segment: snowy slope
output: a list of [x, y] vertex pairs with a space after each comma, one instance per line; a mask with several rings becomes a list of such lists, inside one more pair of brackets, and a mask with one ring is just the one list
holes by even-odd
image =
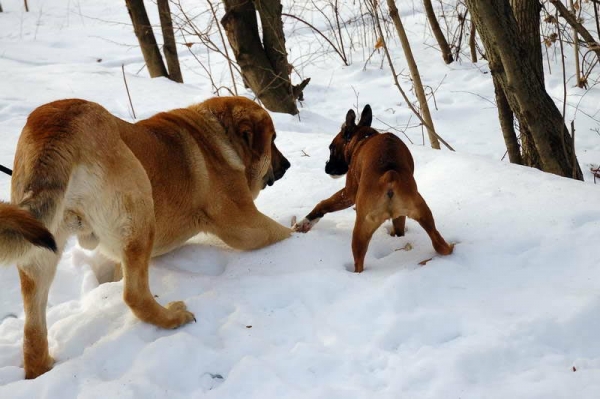
[[[251, 252], [235, 252], [212, 237], [200, 236], [181, 249], [152, 260], [151, 289], [161, 303], [183, 299], [199, 321], [171, 332], [137, 321], [122, 300], [122, 282], [102, 283], [111, 263], [71, 242], [60, 264], [50, 295], [48, 313], [50, 350], [57, 362], [53, 370], [33, 381], [23, 381], [21, 344], [24, 319], [16, 267], [0, 268], [0, 398], [476, 398], [596, 398], [600, 389], [600, 260], [597, 244], [600, 221], [600, 192], [587, 171], [590, 163], [600, 163], [600, 137], [592, 130], [599, 125], [581, 112], [577, 115], [578, 154], [588, 182], [577, 182], [502, 162], [504, 148], [492, 101], [494, 92], [485, 65], [455, 64], [445, 66], [436, 50], [422, 43], [428, 40], [421, 13], [410, 4], [402, 7], [425, 83], [437, 88], [434, 120], [439, 132], [458, 152], [435, 151], [421, 145], [421, 129], [408, 129], [420, 191], [433, 211], [440, 232], [449, 241], [457, 243], [454, 254], [418, 265], [435, 254], [424, 230], [410, 220], [405, 238], [389, 237], [386, 224], [376, 232], [367, 255], [365, 273], [353, 274], [350, 241], [355, 212], [350, 209], [326, 216], [309, 234], [295, 236], [271, 247]], [[121, 70], [123, 64], [138, 119], [211, 97], [211, 84], [184, 46], [181, 50], [185, 85], [162, 79], [148, 79], [136, 43], [123, 2], [115, 0], [29, 1], [33, 12], [23, 13], [20, 0], [3, 0], [0, 23], [0, 164], [11, 165], [18, 136], [28, 114], [38, 105], [58, 98], [79, 97], [99, 102], [117, 116], [132, 121]], [[278, 133], [277, 144], [293, 165], [284, 178], [258, 196], [257, 207], [283, 224], [310, 211], [315, 204], [340, 188], [344, 180], [331, 180], [323, 171], [329, 144], [349, 108], [371, 103], [375, 127], [403, 129], [411, 115], [394, 87], [387, 67], [379, 69], [380, 59], [366, 67], [358, 52], [351, 67], [342, 67], [334, 57], [321, 57], [303, 66], [302, 73], [312, 78], [299, 117], [272, 114]], [[599, 113], [600, 95], [596, 87], [585, 94], [579, 109], [590, 116]], [[302, 30], [288, 33], [293, 51], [308, 52]], [[562, 98], [562, 83], [555, 73], [548, 76], [549, 90], [555, 98]], [[0, 199], [8, 200], [10, 179], [0, 175]], [[572, 90], [569, 109], [573, 111], [583, 93]], [[395, 49], [399, 66], [404, 57]]]

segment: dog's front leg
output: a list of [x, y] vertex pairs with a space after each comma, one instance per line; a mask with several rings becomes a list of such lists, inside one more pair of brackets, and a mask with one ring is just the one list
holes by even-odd
[[392, 220], [393, 226], [392, 231], [391, 229], [390, 235], [393, 236], [401, 237], [405, 235], [405, 226], [406, 216], [400, 216]]
[[236, 249], [243, 250], [252, 250], [262, 248], [290, 237], [292, 230], [288, 227], [282, 225], [269, 217], [265, 215], [256, 208], [250, 196], [245, 201], [241, 200], [235, 202], [225, 198], [219, 214], [214, 215], [210, 218], [220, 222], [213, 225], [208, 231], [216, 235], [228, 245]]
[[294, 225], [292, 228], [295, 231], [304, 233], [309, 231], [325, 214], [345, 209], [353, 205], [354, 203], [354, 195], [351, 195], [347, 189], [345, 188], [337, 192], [329, 198], [318, 203], [312, 211], [302, 220]]

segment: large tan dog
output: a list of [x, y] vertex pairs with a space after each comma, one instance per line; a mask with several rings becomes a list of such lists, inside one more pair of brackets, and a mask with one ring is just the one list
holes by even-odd
[[[13, 228], [0, 229], [0, 261], [4, 263], [16, 262], [19, 270], [26, 319], [24, 330], [24, 365], [26, 378], [34, 378], [52, 368], [53, 361], [48, 352], [46, 314], [48, 292], [62, 250], [69, 235], [77, 235], [81, 246], [87, 248], [99, 247], [102, 252], [121, 263], [124, 279], [124, 300], [139, 319], [164, 328], [174, 328], [195, 319], [182, 302], [173, 302], [164, 307], [157, 303], [149, 289], [148, 274], [149, 259], [174, 249], [199, 232], [213, 233], [234, 248], [246, 250], [264, 247], [288, 237], [291, 231], [258, 211], [253, 201], [262, 189], [282, 177], [290, 164], [274, 145], [275, 133], [273, 122], [267, 112], [251, 100], [240, 97], [211, 99], [188, 108], [172, 110], [133, 124], [120, 120], [96, 103], [74, 99], [58, 101], [41, 106], [31, 113], [18, 141], [12, 181], [11, 205], [4, 203], [0, 209], [0, 224], [11, 221]], [[53, 234], [56, 245], [52, 245], [47, 237], [35, 240], [44, 226]]]
[[413, 176], [414, 168], [413, 158], [405, 144], [397, 137], [390, 133], [382, 134], [371, 128], [372, 116], [371, 106], [366, 105], [361, 114], [361, 118], [357, 126], [355, 120], [356, 116], [353, 110], [349, 110], [340, 131], [330, 145], [330, 157], [325, 168], [326, 173], [336, 177], [347, 173], [346, 186], [329, 198], [320, 202], [304, 219], [293, 226], [294, 231], [307, 232], [326, 214], [344, 209], [356, 204], [356, 219], [352, 240], [352, 248], [356, 273], [364, 271], [364, 258], [373, 233], [386, 219], [392, 219], [393, 225], [392, 235], [403, 236], [407, 216], [417, 221], [425, 230], [429, 236], [436, 251], [441, 254], [447, 255], [453, 252], [453, 244], [448, 244], [436, 229], [431, 211], [417, 190], [417, 186]]

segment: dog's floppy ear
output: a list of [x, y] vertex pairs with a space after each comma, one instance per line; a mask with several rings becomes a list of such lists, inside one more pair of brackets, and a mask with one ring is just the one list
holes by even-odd
[[343, 136], [346, 141], [350, 140], [350, 139], [352, 135], [356, 129], [356, 122], [355, 124], [356, 115], [355, 113], [351, 108], [347, 113], [345, 122], [343, 126]]
[[361, 126], [370, 127], [372, 122], [372, 112], [371, 108], [369, 104], [366, 104], [362, 112], [360, 120], [357, 126]]
[[245, 121], [242, 121], [238, 126], [238, 131], [240, 135], [246, 143], [250, 149], [251, 147], [252, 149], [253, 141], [253, 130], [251, 124]]

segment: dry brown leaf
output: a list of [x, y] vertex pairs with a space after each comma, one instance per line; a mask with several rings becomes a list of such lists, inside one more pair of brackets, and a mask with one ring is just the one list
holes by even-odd
[[418, 263], [419, 265], [423, 266], [427, 264], [427, 263], [433, 259], [433, 256], [432, 258], [426, 259]]

